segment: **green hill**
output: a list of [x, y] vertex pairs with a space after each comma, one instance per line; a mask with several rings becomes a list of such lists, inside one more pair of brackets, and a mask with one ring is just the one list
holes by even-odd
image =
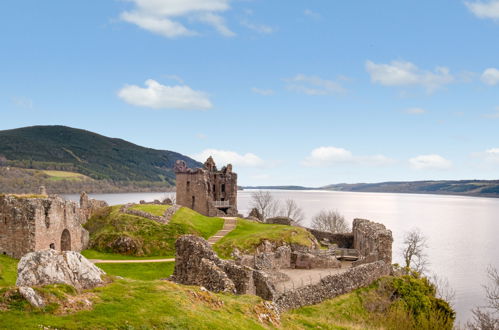
[[162, 182], [166, 184], [173, 184], [175, 176], [172, 168], [176, 160], [180, 159], [185, 161], [189, 167], [199, 167], [200, 163], [177, 152], [147, 148], [139, 146], [121, 139], [106, 137], [89, 131], [62, 126], [34, 126], [0, 131], [0, 165], [32, 169], [54, 170], [76, 172], [97, 180], [108, 180], [116, 182]]

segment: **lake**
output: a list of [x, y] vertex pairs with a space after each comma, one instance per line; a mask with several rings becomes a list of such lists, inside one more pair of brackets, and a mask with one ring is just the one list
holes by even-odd
[[[484, 292], [482, 287], [487, 281], [486, 271], [488, 264], [499, 268], [499, 249], [496, 244], [499, 237], [499, 199], [457, 196], [380, 193], [337, 192], [329, 191], [298, 191], [272, 190], [273, 197], [280, 200], [294, 199], [306, 214], [305, 227], [311, 222], [311, 218], [322, 209], [334, 209], [341, 213], [350, 223], [355, 218], [363, 218], [382, 223], [392, 230], [394, 239], [393, 252], [394, 262], [401, 262], [400, 251], [404, 233], [413, 228], [418, 228], [428, 237], [428, 247], [427, 252], [430, 262], [430, 271], [448, 279], [449, 283], [456, 292], [454, 306], [458, 314], [458, 321], [462, 322], [470, 318], [470, 310], [475, 306], [483, 304]], [[124, 193], [122, 194], [101, 194], [89, 195], [93, 198], [105, 200], [110, 204], [118, 204], [143, 200], [149, 201], [164, 198], [166, 193]], [[251, 207], [251, 190], [238, 192], [238, 206], [240, 213], [247, 215]], [[69, 199], [78, 200], [78, 195], [66, 195]]]

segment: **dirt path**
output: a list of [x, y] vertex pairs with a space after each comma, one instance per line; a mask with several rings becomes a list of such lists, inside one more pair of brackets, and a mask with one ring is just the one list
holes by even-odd
[[[208, 239], [208, 243], [212, 246], [236, 227], [237, 221], [237, 217], [222, 217], [224, 220], [224, 224], [222, 229]], [[114, 260], [89, 259], [92, 263], [144, 263], [167, 262], [174, 262], [176, 258], [168, 258], [164, 259], [152, 259], [146, 260], [148, 259]]]

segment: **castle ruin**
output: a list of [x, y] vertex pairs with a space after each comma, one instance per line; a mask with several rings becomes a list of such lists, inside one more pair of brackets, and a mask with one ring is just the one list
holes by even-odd
[[79, 206], [76, 202], [66, 200], [56, 195], [44, 196], [0, 195], [0, 253], [15, 258], [20, 258], [27, 253], [47, 249], [81, 251], [87, 247], [89, 239], [89, 233], [82, 226], [96, 209], [108, 205], [104, 202], [90, 199], [86, 194], [82, 193]]
[[190, 208], [195, 211], [207, 216], [236, 216], [238, 212], [237, 209], [237, 174], [233, 172], [231, 163], [223, 167], [219, 172], [212, 157], [210, 156], [206, 161], [203, 168], [192, 169], [187, 167], [185, 162], [181, 160], [177, 160], [174, 168], [176, 175], [176, 200], [177, 204]]

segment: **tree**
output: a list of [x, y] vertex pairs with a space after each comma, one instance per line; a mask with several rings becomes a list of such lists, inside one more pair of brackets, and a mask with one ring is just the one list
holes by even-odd
[[272, 195], [269, 191], [258, 190], [252, 193], [251, 198], [251, 208], [255, 208], [259, 211], [262, 216], [262, 220], [265, 221], [265, 219], [276, 216], [279, 211], [279, 203]]
[[176, 192], [168, 192], [170, 193], [165, 193], [162, 199], [164, 201], [168, 199], [170, 199], [172, 203], [172, 205], [175, 205], [176, 203]]
[[312, 228], [322, 231], [334, 233], [344, 233], [350, 231], [349, 226], [345, 220], [343, 216], [336, 211], [330, 210], [321, 210], [312, 220]]
[[298, 224], [302, 222], [304, 219], [304, 215], [303, 211], [298, 205], [295, 200], [291, 199], [287, 199], [285, 202], [283, 207], [281, 211], [282, 216], [284, 216], [294, 220], [294, 222]]
[[407, 270], [411, 269], [418, 272], [418, 273], [423, 274], [427, 270], [428, 262], [428, 258], [425, 250], [427, 247], [427, 239], [425, 235], [417, 228], [405, 233], [402, 249], [402, 255], [404, 259], [406, 271]]
[[473, 320], [467, 323], [468, 328], [475, 330], [492, 330], [499, 329], [499, 273], [497, 269], [491, 266], [490, 265], [487, 271], [489, 279], [491, 283], [485, 287], [484, 285], [486, 296], [487, 306], [477, 307], [472, 310], [473, 316]]

